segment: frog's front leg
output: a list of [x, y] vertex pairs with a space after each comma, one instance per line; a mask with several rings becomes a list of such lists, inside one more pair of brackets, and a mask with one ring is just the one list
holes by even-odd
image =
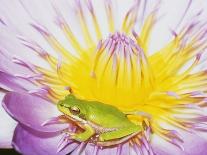
[[114, 131], [102, 133], [99, 137], [99, 141], [105, 141], [121, 138], [127, 136], [134, 133], [139, 133], [142, 129], [141, 127], [136, 125], [131, 125], [133, 126], [128, 126]]
[[122, 112], [126, 115], [134, 115], [146, 117], [146, 118], [151, 119], [151, 115], [143, 111], [125, 111], [127, 112]]
[[84, 125], [84, 127], [82, 127], [86, 130], [84, 132], [77, 134], [72, 135], [71, 138], [72, 139], [74, 139], [81, 142], [88, 140], [91, 136], [95, 134], [95, 133], [94, 129], [90, 126], [88, 125]]

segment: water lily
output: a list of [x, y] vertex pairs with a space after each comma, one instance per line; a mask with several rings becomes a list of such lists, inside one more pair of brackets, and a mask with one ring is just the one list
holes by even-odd
[[[207, 122], [206, 107], [207, 103], [206, 96], [206, 56], [207, 38], [206, 34], [207, 30], [204, 7], [206, 1], [184, 1], [180, 2], [159, 1], [151, 2], [136, 0], [124, 2], [108, 0], [98, 1], [87, 0], [83, 1], [77, 0], [68, 1], [64, 0], [58, 1], [27, 1], [21, 0], [11, 3], [5, 0], [1, 2], [1, 7], [0, 25], [1, 29], [0, 38], [0, 87], [4, 95], [1, 108], [0, 141], [0, 148], [13, 148], [22, 154], [34, 155], [57, 154], [118, 154], [125, 155], [129, 154], [146, 155], [156, 154], [161, 155], [202, 155], [207, 154], [206, 148], [207, 142], [206, 138]], [[59, 111], [56, 104], [72, 92], [79, 99], [97, 101], [114, 106], [123, 112], [137, 111], [127, 118], [135, 124], [142, 126], [143, 130], [131, 138], [110, 146], [101, 146], [92, 141], [76, 141], [70, 138], [70, 132], [78, 132], [82, 129]], [[176, 11], [179, 15], [169, 16], [169, 10], [161, 11], [172, 5], [180, 7], [180, 11]], [[196, 3], [200, 8], [196, 9]]]

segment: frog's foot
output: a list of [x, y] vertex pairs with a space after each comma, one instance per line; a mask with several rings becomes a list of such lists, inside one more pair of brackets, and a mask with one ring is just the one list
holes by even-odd
[[86, 138], [85, 132], [81, 133], [77, 133], [71, 132], [67, 130], [68, 131], [64, 131], [65, 135], [64, 136], [64, 140], [68, 139], [71, 140], [75, 140], [81, 142], [85, 141], [89, 138], [87, 136]]
[[70, 138], [71, 139], [81, 142], [87, 141], [90, 137], [92, 135], [89, 136], [85, 134], [85, 132], [77, 134], [75, 134], [71, 135]]
[[122, 138], [116, 139], [105, 141], [97, 141], [95, 144], [101, 147], [106, 147], [116, 145], [123, 143], [136, 136], [139, 134], [140, 134], [140, 132], [136, 132], [132, 134], [124, 137]]
[[90, 137], [89, 143], [96, 144], [99, 140], [99, 136], [101, 135], [97, 134], [95, 135]]

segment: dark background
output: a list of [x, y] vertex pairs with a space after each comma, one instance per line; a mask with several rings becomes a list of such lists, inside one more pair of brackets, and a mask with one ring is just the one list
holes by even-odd
[[0, 149], [0, 155], [21, 155], [18, 153], [13, 149]]

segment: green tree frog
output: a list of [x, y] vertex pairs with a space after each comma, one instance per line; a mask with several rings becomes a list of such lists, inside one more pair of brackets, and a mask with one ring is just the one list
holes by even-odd
[[142, 127], [131, 122], [124, 113], [119, 110], [115, 107], [110, 105], [95, 101], [89, 101], [77, 99], [74, 95], [71, 94], [67, 96], [66, 95], [65, 99], [58, 102], [57, 106], [60, 111], [73, 122], [77, 124], [78, 126], [84, 130], [82, 133], [75, 133], [71, 135], [71, 138], [81, 142], [86, 141], [92, 139], [92, 137], [96, 137], [96, 140], [97, 144], [103, 145], [107, 145], [116, 144], [121, 142], [125, 139], [128, 139], [142, 131]]

